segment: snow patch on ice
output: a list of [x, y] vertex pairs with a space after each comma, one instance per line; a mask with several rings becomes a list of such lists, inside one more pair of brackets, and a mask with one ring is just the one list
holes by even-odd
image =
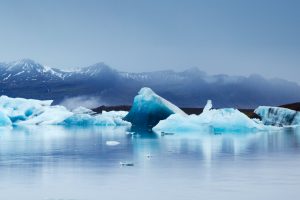
[[89, 114], [92, 115], [97, 113], [93, 111], [92, 110], [82, 106], [80, 106], [76, 108], [71, 111], [75, 114]]
[[212, 101], [210, 100], [208, 100], [206, 105], [205, 106], [203, 110], [203, 112], [206, 112], [212, 109]]

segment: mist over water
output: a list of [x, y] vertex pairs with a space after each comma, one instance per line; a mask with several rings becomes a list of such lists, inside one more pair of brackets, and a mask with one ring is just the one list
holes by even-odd
[[[94, 200], [99, 199], [153, 199], [157, 198], [172, 199], [196, 199], [200, 197], [207, 199], [295, 199], [300, 185], [300, 172], [299, 168], [300, 160], [300, 129], [286, 129], [276, 132], [261, 132], [246, 134], [223, 134], [215, 135], [208, 133], [198, 133], [164, 136], [146, 133], [127, 134], [122, 128], [71, 128], [50, 126], [48, 127], [20, 127], [12, 129], [1, 129], [0, 138], [0, 193], [1, 199], [29, 199], [33, 200], [50, 199]], [[132, 162], [135, 166], [121, 167], [119, 162]], [[106, 141], [119, 141], [120, 145], [112, 146], [106, 145]]]
[[60, 105], [64, 106], [69, 109], [72, 110], [80, 106], [85, 107], [90, 109], [95, 108], [101, 105], [102, 105], [106, 104], [101, 100], [101, 97], [82, 95], [84, 96], [77, 96], [73, 97], [65, 98], [59, 103]]

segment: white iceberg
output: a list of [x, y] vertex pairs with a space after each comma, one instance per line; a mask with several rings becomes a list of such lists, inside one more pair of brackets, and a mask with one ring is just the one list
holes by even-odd
[[52, 104], [52, 100], [49, 100], [43, 101], [31, 99], [17, 98], [12, 98], [5, 96], [1, 96], [0, 99], [0, 112], [6, 116], [10, 119], [12, 123], [17, 123], [15, 122], [23, 121], [38, 115], [44, 112], [44, 108], [49, 106]]
[[300, 125], [300, 112], [299, 112], [285, 108], [278, 107], [260, 106], [254, 111], [258, 116], [260, 116], [263, 123], [263, 124], [267, 125], [280, 126], [287, 126]]
[[250, 118], [236, 109], [230, 108], [216, 109], [212, 109], [212, 104], [210, 100], [209, 100], [203, 111], [200, 115], [192, 115], [186, 116], [175, 114], [172, 115], [166, 119], [161, 121], [154, 127], [153, 126], [153, 131], [158, 133], [165, 132], [173, 133], [196, 132], [207, 132], [207, 131], [216, 133], [227, 132], [247, 132], [252, 131], [265, 130], [269, 128], [260, 123], [255, 120], [250, 119]]
[[82, 107], [75, 109], [73, 113], [63, 106], [58, 105], [52, 106], [52, 100], [47, 100], [45, 101], [41, 100], [18, 98], [12, 98], [5, 96], [0, 96], [0, 126], [25, 125], [73, 125], [82, 126], [86, 125], [103, 126], [120, 126], [131, 127], [131, 123], [123, 120], [123, 118], [128, 112], [120, 111], [104, 112], [101, 114], [96, 114], [89, 109]]
[[182, 110], [173, 104], [158, 95], [149, 88], [145, 87], [139, 91], [138, 96], [135, 96], [133, 104], [131, 109], [124, 119], [130, 122], [135, 126], [140, 127], [152, 127], [156, 125], [159, 121], [165, 119], [171, 115], [176, 113], [179, 116], [187, 116]]
[[55, 106], [46, 106], [42, 108], [40, 113], [29, 117], [25, 120], [15, 122], [14, 124], [21, 125], [56, 125], [61, 123], [67, 118], [73, 115], [75, 115], [74, 114], [62, 106], [57, 105]]
[[131, 123], [123, 120], [122, 117], [124, 115], [123, 111], [119, 111], [122, 113], [120, 113], [116, 111], [111, 112], [104, 112], [101, 114], [94, 115], [84, 114], [75, 114], [67, 118], [60, 124], [65, 125], [66, 125], [91, 126], [91, 125], [98, 126], [124, 126], [129, 128], [131, 127]]
[[102, 114], [104, 116], [106, 116], [116, 118], [124, 118], [128, 113], [128, 111], [102, 111], [101, 115]]

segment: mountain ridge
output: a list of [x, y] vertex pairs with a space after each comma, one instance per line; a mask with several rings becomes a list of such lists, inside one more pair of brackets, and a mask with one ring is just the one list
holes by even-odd
[[197, 68], [192, 68], [178, 72], [171, 70], [135, 73], [131, 72], [122, 72], [114, 69], [102, 62], [75, 70], [69, 71], [48, 67], [38, 63], [30, 59], [22, 59], [22, 60], [6, 63], [0, 63], [0, 94], [15, 97], [46, 99], [53, 99], [56, 104], [66, 98], [83, 95], [88, 96], [94, 96], [100, 99], [108, 105], [129, 105], [139, 89], [142, 87], [150, 87], [162, 96], [179, 106], [192, 107], [202, 107], [205, 103], [207, 99], [212, 99], [215, 103], [217, 107], [236, 107], [251, 108], [261, 105], [277, 105], [286, 104], [292, 102], [298, 102], [300, 98], [300, 87], [297, 83], [281, 79], [266, 79], [259, 75], [253, 74], [248, 77], [240, 76], [232, 76], [224, 74], [213, 75], [209, 75]]

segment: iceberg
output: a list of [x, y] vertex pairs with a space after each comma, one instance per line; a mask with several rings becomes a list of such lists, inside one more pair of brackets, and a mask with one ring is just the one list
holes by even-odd
[[17, 98], [12, 98], [5, 96], [1, 96], [0, 99], [0, 110], [3, 114], [4, 115], [10, 119], [12, 123], [17, 123], [15, 122], [23, 121], [38, 115], [44, 112], [44, 108], [49, 106], [52, 104], [52, 100], [49, 100], [43, 101], [31, 99]]
[[260, 117], [263, 123], [263, 124], [267, 125], [280, 126], [287, 126], [300, 125], [300, 112], [299, 112], [285, 108], [278, 107], [260, 106], [254, 111]]
[[15, 122], [14, 124], [19, 125], [57, 125], [59, 124], [67, 118], [73, 115], [74, 114], [65, 108], [65, 107], [57, 105], [55, 106], [46, 106], [42, 108], [40, 113], [29, 117], [25, 120]]
[[86, 126], [93, 126], [91, 125], [98, 126], [124, 126], [129, 128], [131, 127], [131, 123], [123, 120], [124, 112], [125, 111], [117, 111], [105, 112], [105, 111], [101, 113], [103, 114], [92, 115], [86, 114], [75, 114], [65, 119], [61, 124], [71, 126], [71, 125]]
[[185, 116], [176, 114], [170, 115], [167, 119], [160, 121], [154, 128], [153, 126], [153, 131], [157, 133], [166, 132], [172, 133], [193, 132], [200, 132], [198, 131], [219, 133], [226, 132], [247, 132], [265, 130], [269, 128], [260, 123], [259, 121], [250, 119], [249, 117], [242, 113], [238, 110], [233, 108], [212, 109], [212, 103], [209, 99], [203, 111], [200, 115], [193, 115]]
[[63, 106], [57, 105], [51, 105], [53, 101], [51, 100], [40, 100], [20, 98], [12, 98], [5, 96], [0, 96], [0, 126], [25, 125], [71, 125], [84, 126], [88, 125], [99, 126], [125, 126], [126, 128], [131, 127], [131, 123], [123, 120], [127, 112], [123, 111], [115, 111], [107, 112], [103, 111], [102, 114], [95, 114], [92, 110], [82, 107], [77, 108], [72, 112]]
[[129, 113], [125, 116], [124, 120], [131, 122], [133, 126], [141, 128], [151, 128], [156, 125], [159, 121], [168, 118], [171, 114], [176, 114], [179, 116], [187, 116], [182, 110], [173, 104], [158, 95], [153, 91], [149, 88], [145, 87], [139, 91], [137, 96], [135, 96], [134, 100], [133, 105]]

